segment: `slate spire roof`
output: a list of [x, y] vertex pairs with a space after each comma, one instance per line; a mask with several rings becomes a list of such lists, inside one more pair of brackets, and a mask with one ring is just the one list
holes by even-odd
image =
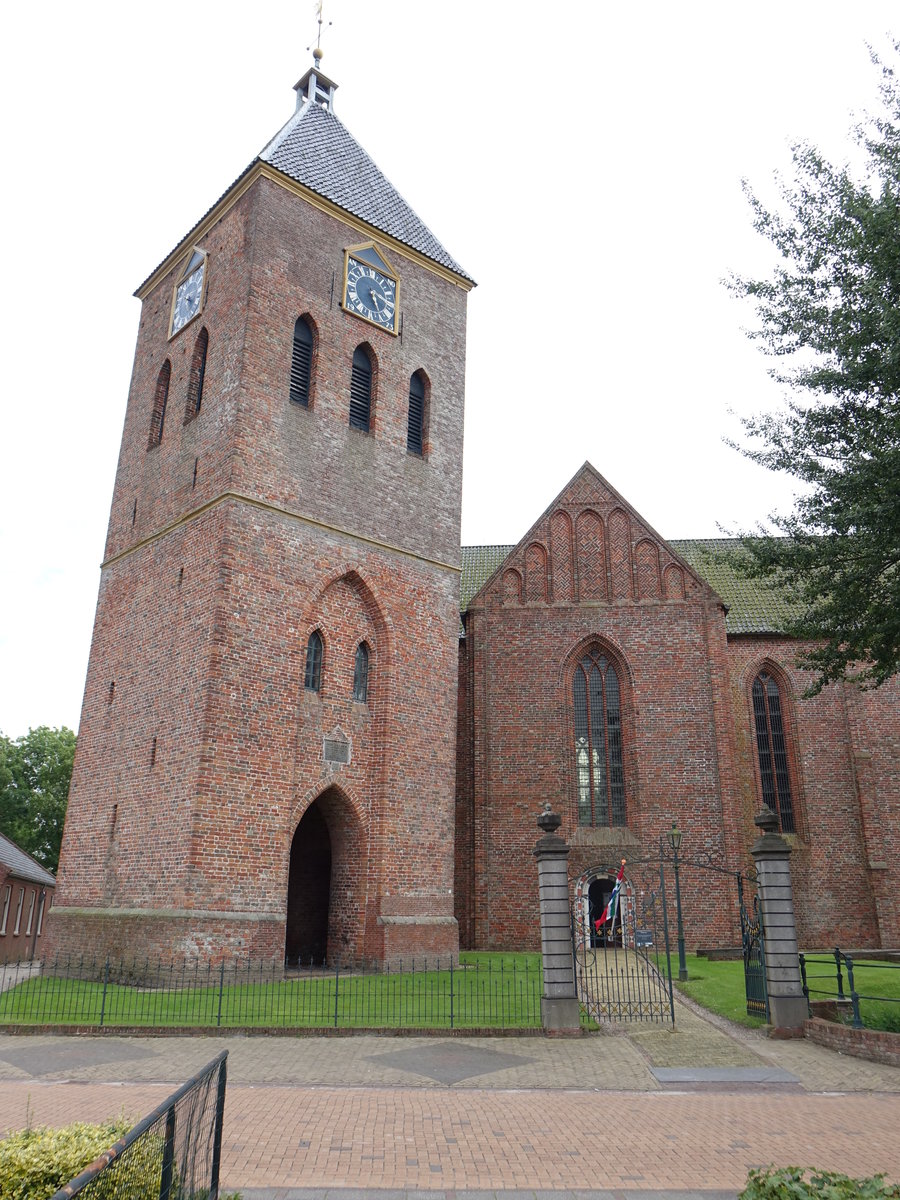
[[412, 209], [331, 110], [334, 86], [329, 80], [321, 80], [330, 85], [329, 103], [321, 104], [321, 84], [317, 88], [315, 69], [298, 82], [298, 109], [291, 118], [261, 152], [260, 159], [331, 202], [467, 280], [472, 279], [453, 258]]
[[211, 208], [198, 221], [168, 258], [163, 261], [135, 292], [138, 297], [174, 257], [230, 193], [262, 162], [380, 231], [474, 285], [474, 280], [454, 259], [333, 113], [333, 98], [337, 85], [322, 75], [318, 65], [322, 55], [314, 53], [316, 65], [297, 83], [298, 101], [295, 113]]

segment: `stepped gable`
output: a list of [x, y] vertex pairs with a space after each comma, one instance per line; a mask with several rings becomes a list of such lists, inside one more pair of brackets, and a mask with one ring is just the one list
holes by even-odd
[[468, 608], [546, 604], [625, 604], [685, 601], [724, 603], [702, 576], [633, 509], [590, 463], [585, 463], [523, 538], [503, 556], [491, 574], [468, 601]]

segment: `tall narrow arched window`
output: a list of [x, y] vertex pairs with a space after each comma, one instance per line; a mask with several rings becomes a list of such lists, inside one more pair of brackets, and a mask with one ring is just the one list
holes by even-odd
[[615, 668], [608, 658], [598, 648], [585, 654], [576, 667], [573, 682], [576, 781], [579, 826], [619, 826], [626, 824], [620, 685]]
[[313, 343], [313, 334], [309, 322], [301, 316], [295, 323], [293, 337], [293, 344], [290, 375], [290, 385], [289, 398], [291, 402], [305, 407], [309, 406]]
[[372, 362], [364, 346], [359, 345], [354, 352], [352, 362], [350, 407], [349, 422], [351, 427], [368, 432], [370, 428], [372, 384]]
[[419, 371], [412, 375], [410, 380], [407, 443], [407, 452], [423, 455], [424, 435], [425, 401], [425, 387], [423, 377]]
[[200, 332], [195, 342], [189, 377], [185, 422], [189, 421], [200, 412], [202, 400], [206, 366], [209, 336], [205, 326]]
[[304, 685], [307, 690], [318, 692], [321, 688], [323, 651], [323, 644], [321, 636], [318, 631], [314, 631], [308, 640]]
[[158, 374], [152, 410], [148, 449], [159, 445], [162, 439], [171, 372], [170, 360], [166, 359]]
[[355, 662], [353, 688], [353, 699], [366, 704], [368, 695], [369, 650], [366, 643], [362, 642], [357, 648]]
[[792, 833], [796, 831], [782, 699], [778, 684], [772, 675], [763, 669], [754, 680], [752, 690], [753, 707], [758, 759], [763, 803], [777, 815], [781, 832]]

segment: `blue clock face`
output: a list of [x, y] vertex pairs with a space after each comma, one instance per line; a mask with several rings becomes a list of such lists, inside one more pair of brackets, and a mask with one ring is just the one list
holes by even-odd
[[383, 328], [393, 331], [395, 327], [396, 309], [396, 281], [384, 275], [374, 267], [352, 257], [348, 257], [347, 277], [344, 304], [345, 308]]
[[172, 334], [176, 333], [181, 329], [199, 312], [203, 294], [203, 287], [205, 268], [205, 263], [201, 263], [179, 286], [176, 291], [174, 308], [172, 320]]

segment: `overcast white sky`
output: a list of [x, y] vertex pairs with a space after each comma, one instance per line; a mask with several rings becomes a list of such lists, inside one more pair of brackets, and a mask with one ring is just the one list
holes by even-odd
[[[768, 476], [722, 444], [740, 431], [736, 415], [772, 408], [781, 399], [761, 356], [740, 332], [751, 316], [720, 284], [727, 272], [766, 270], [769, 252], [752, 232], [739, 181], [746, 175], [765, 192], [796, 138], [808, 137], [841, 160], [854, 114], [877, 105], [877, 80], [865, 43], [887, 52], [896, 5], [878, 0], [757, 0], [756, 4], [513, 0], [325, 0], [324, 69], [337, 81], [338, 116], [480, 286], [470, 294], [463, 543], [516, 542], [586, 458], [666, 537], [716, 536], [719, 527], [747, 527], [791, 501], [791, 483]], [[105, 533], [139, 314], [133, 291], [293, 112], [293, 84], [308, 67], [316, 30], [314, 0], [160, 0], [148, 5], [50, 0], [7, 7], [0, 63], [4, 132], [3, 430], [0, 451], [0, 730], [13, 737], [38, 724], [78, 726]]]

